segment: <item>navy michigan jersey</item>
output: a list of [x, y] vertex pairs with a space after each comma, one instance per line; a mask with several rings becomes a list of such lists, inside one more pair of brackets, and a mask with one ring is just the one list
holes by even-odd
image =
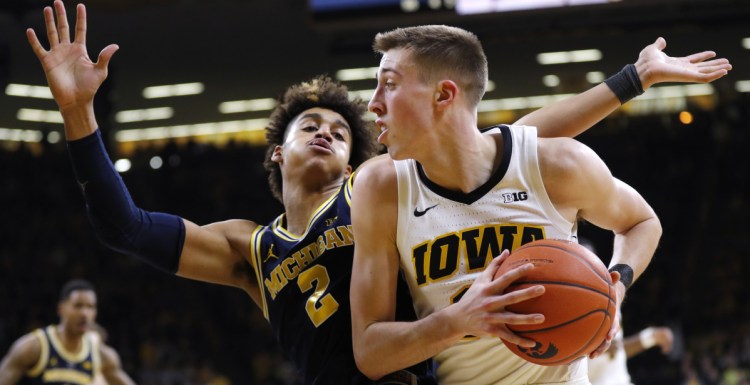
[[[357, 370], [353, 355], [349, 293], [353, 259], [353, 236], [350, 215], [350, 204], [353, 175], [338, 191], [315, 210], [303, 235], [295, 235], [286, 230], [285, 213], [279, 216], [267, 226], [259, 226], [254, 230], [251, 243], [251, 258], [262, 293], [262, 308], [265, 316], [269, 321], [286, 357], [293, 362], [305, 384], [367, 384], [372, 383]], [[399, 318], [404, 319], [416, 319], [409, 297], [399, 300]], [[427, 371], [427, 362], [410, 369], [424, 375]], [[400, 288], [400, 295], [410, 296], [404, 283]]]
[[100, 372], [101, 364], [98, 339], [93, 337], [93, 333], [86, 333], [83, 338], [83, 344], [80, 352], [74, 353], [67, 351], [58, 337], [54, 324], [45, 328], [36, 330], [32, 333], [40, 340], [41, 346], [40, 357], [35, 366], [26, 373], [20, 384], [25, 385], [36, 385], [40, 384], [53, 385], [78, 385], [91, 384], [96, 373]]

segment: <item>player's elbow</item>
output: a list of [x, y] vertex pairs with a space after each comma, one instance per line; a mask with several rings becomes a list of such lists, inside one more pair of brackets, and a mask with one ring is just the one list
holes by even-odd
[[658, 243], [661, 238], [663, 231], [662, 225], [660, 220], [656, 214], [652, 210], [649, 216], [640, 223], [643, 232], [649, 234], [654, 243]]
[[387, 374], [380, 370], [373, 364], [365, 358], [358, 358], [355, 353], [355, 359], [358, 370], [363, 374], [369, 379], [373, 381], [377, 381]]
[[353, 345], [355, 362], [358, 370], [368, 378], [374, 381], [378, 380], [387, 374], [379, 368], [377, 357], [371, 350], [367, 348], [368, 343], [362, 342], [356, 342], [356, 337]]

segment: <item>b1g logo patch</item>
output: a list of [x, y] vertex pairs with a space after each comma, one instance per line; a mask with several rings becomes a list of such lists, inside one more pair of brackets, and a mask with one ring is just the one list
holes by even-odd
[[502, 195], [504, 199], [504, 203], [510, 203], [522, 201], [526, 201], [528, 198], [528, 193], [524, 191], [520, 191], [522, 192], [504, 193]]

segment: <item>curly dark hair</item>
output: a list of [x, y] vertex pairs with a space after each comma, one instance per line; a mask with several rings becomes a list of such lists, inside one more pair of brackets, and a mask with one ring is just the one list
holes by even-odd
[[275, 147], [284, 143], [285, 135], [289, 125], [299, 114], [308, 109], [318, 107], [332, 110], [341, 115], [350, 126], [352, 137], [352, 146], [349, 164], [355, 169], [362, 163], [376, 154], [377, 146], [374, 128], [372, 124], [364, 120], [363, 115], [367, 110], [366, 103], [359, 98], [349, 99], [347, 87], [322, 74], [310, 80], [289, 87], [279, 99], [277, 105], [270, 115], [270, 121], [266, 129], [266, 138], [268, 145], [264, 162], [264, 168], [269, 171], [269, 184], [274, 197], [283, 203], [282, 193], [283, 189], [280, 166], [271, 160]]

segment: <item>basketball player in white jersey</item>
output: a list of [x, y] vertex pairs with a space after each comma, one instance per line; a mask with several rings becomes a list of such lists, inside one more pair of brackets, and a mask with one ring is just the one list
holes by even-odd
[[[378, 85], [369, 106], [381, 131], [379, 141], [387, 146], [390, 156], [367, 161], [357, 175], [351, 209], [356, 247], [351, 292], [354, 355], [359, 369], [372, 379], [434, 356], [438, 381], [442, 384], [589, 384], [585, 358], [565, 366], [551, 367], [536, 366], [511, 353], [498, 338], [532, 349], [536, 342], [511, 333], [505, 324], [534, 324], [543, 322], [542, 314], [513, 314], [504, 310], [505, 306], [544, 294], [541, 285], [502, 296], [503, 289], [534, 266], [524, 265], [493, 280], [494, 274], [510, 250], [538, 238], [576, 239], [576, 222], [580, 218], [615, 232], [615, 242], [612, 263], [619, 307], [627, 288], [647, 267], [661, 235], [661, 225], [654, 212], [638, 193], [614, 177], [594, 151], [571, 139], [537, 139], [535, 127], [496, 127], [481, 133], [477, 128], [477, 106], [484, 93], [487, 77], [486, 59], [477, 37], [465, 30], [443, 26], [425, 26], [399, 29], [376, 36], [374, 48], [383, 55], [378, 73]], [[419, 320], [414, 322], [394, 322], [395, 292], [398, 270], [405, 272]], [[648, 81], [631, 88], [632, 68], [607, 83], [622, 103], [651, 85]], [[618, 329], [613, 326], [606, 340], [591, 356], [604, 352]]]

